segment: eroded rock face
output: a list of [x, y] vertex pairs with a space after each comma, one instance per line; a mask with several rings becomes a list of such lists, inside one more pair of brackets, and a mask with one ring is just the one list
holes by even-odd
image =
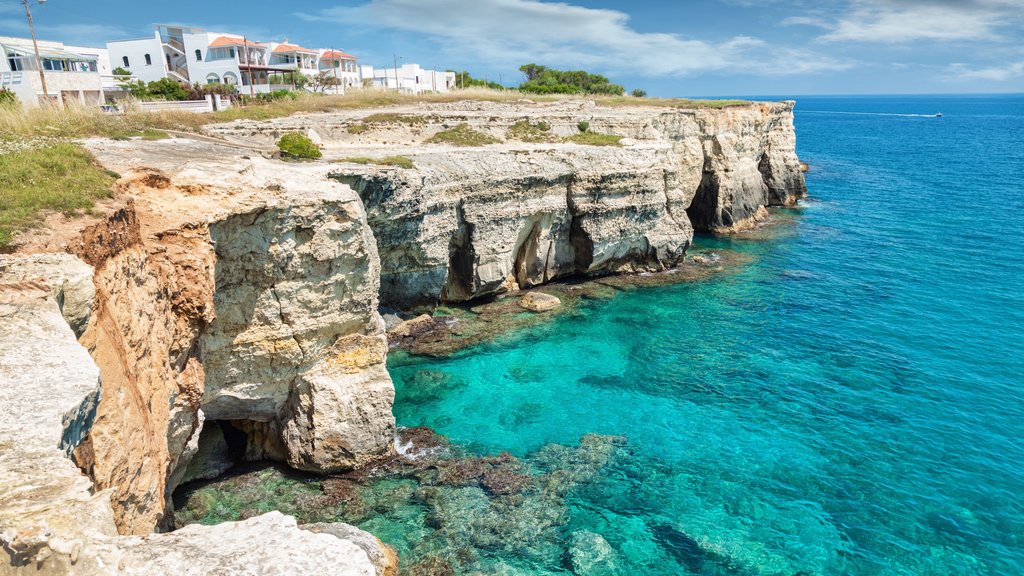
[[87, 325], [94, 304], [95, 290], [93, 284], [93, 268], [70, 253], [46, 253], [20, 256], [11, 256], [0, 260], [0, 278], [7, 282], [22, 281], [38, 281], [50, 289], [53, 298], [60, 308], [62, 314], [76, 335], [81, 335]]
[[245, 437], [244, 458], [277, 458], [307, 470], [328, 471], [348, 468], [390, 453], [393, 448], [392, 384], [384, 367], [386, 348], [383, 324], [377, 312], [378, 264], [376, 245], [357, 196], [350, 189], [327, 178], [325, 171], [256, 158], [241, 158], [236, 151], [205, 144], [178, 141], [157, 146], [96, 142], [91, 146], [101, 162], [124, 175], [118, 184], [129, 202], [106, 221], [84, 231], [76, 250], [95, 268], [96, 303], [93, 318], [82, 338], [104, 377], [104, 397], [79, 463], [90, 472], [100, 488], [112, 488], [116, 521], [121, 532], [141, 534], [172, 525], [170, 494], [184, 477], [191, 457], [198, 451], [203, 421], [228, 422]]
[[[82, 447], [81, 435], [91, 427], [96, 407], [100, 369], [75, 338], [48, 286], [38, 282], [10, 282], [12, 277], [0, 271], [0, 331], [5, 339], [0, 355], [0, 400], [5, 408], [0, 411], [0, 573], [41, 575], [186, 574], [341, 574], [355, 576], [381, 576], [397, 574], [397, 560], [392, 551], [369, 534], [347, 525], [324, 524], [308, 530], [298, 527], [294, 518], [274, 512], [240, 522], [209, 526], [191, 526], [173, 533], [144, 536], [118, 536], [110, 490], [99, 491], [66, 454]], [[0, 257], [0, 264], [8, 264], [11, 258]]]
[[[807, 193], [795, 151], [792, 102], [758, 103], [721, 109], [605, 108], [586, 102], [539, 104], [470, 102], [419, 106], [388, 111], [419, 117], [414, 126], [397, 123], [360, 123], [368, 111], [305, 116], [262, 123], [240, 122], [210, 128], [217, 133], [262, 141], [281, 131], [314, 128], [322, 136], [327, 154], [379, 156], [383, 144], [389, 153], [409, 156], [416, 169], [378, 168], [352, 165], [337, 168], [334, 177], [359, 189], [382, 256], [381, 297], [384, 305], [405, 309], [446, 301], [459, 302], [543, 284], [565, 276], [663, 270], [678, 265], [690, 245], [694, 229], [728, 233], [750, 227], [767, 218], [766, 207], [792, 204]], [[427, 139], [446, 127], [462, 123], [496, 138], [511, 138], [504, 143], [475, 148], [454, 148], [429, 145]], [[623, 137], [621, 146], [584, 146], [563, 141], [577, 132], [579, 121], [588, 121], [591, 131]], [[514, 141], [513, 124], [525, 120], [548, 127], [542, 142]], [[361, 124], [355, 135], [346, 128]]]

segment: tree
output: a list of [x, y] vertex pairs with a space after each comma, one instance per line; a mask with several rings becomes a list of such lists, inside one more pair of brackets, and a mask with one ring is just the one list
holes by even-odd
[[496, 90], [505, 90], [504, 86], [496, 82], [473, 78], [468, 71], [456, 72], [456, 86], [463, 88], [474, 87], [484, 87]]
[[546, 71], [546, 67], [532, 63], [521, 66], [519, 70], [525, 74], [528, 82], [535, 80], [541, 76]]
[[519, 68], [528, 79], [519, 86], [520, 91], [541, 94], [597, 94], [620, 95], [624, 94], [625, 90], [623, 86], [611, 83], [607, 77], [580, 70], [564, 71], [552, 69], [534, 64], [528, 64]]
[[309, 78], [309, 85], [313, 92], [323, 93], [327, 91], [328, 88], [332, 88], [341, 85], [341, 80], [332, 74], [326, 71], [317, 74]]
[[632, 96], [638, 98], [643, 98], [647, 96], [647, 92], [641, 89], [634, 89], [631, 93]]

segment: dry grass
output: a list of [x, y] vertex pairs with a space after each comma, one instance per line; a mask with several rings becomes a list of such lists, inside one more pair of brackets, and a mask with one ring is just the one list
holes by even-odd
[[[465, 89], [442, 94], [409, 95], [373, 90], [356, 90], [344, 95], [324, 95], [304, 94], [294, 99], [288, 98], [269, 103], [234, 107], [224, 111], [206, 114], [175, 111], [145, 112], [130, 110], [122, 114], [107, 114], [95, 108], [78, 107], [60, 108], [45, 107], [26, 110], [17, 109], [0, 114], [0, 132], [23, 136], [44, 136], [66, 138], [105, 136], [141, 132], [148, 129], [165, 130], [200, 131], [204, 125], [239, 120], [264, 120], [298, 114], [428, 103], [449, 103], [470, 100], [500, 102], [530, 101], [547, 102], [579, 99], [579, 97], [550, 95], [540, 96], [511, 91], [480, 89]], [[749, 104], [739, 100], [700, 100], [622, 97], [588, 97], [603, 106], [649, 106], [683, 108], [722, 108]], [[386, 113], [370, 116], [366, 121], [385, 121], [409, 123], [421, 123], [423, 117]]]

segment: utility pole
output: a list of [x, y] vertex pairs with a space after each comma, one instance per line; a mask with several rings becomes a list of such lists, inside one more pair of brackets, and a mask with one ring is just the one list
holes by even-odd
[[401, 88], [399, 79], [397, 61], [397, 54], [393, 53], [395, 72], [396, 88], [399, 93], [401, 92]]
[[[44, 71], [42, 65], [32, 17], [29, 5], [28, 0], [23, 0], [34, 48], [36, 63], [41, 82], [44, 99], [49, 103], [49, 96], [46, 84]], [[44, 4], [46, 0], [39, 0], [40, 4]]]
[[247, 66], [247, 73], [249, 82], [250, 90], [250, 97], [253, 98], [254, 96], [253, 75], [251, 65], [249, 65], [249, 58], [247, 37], [243, 35], [243, 45], [242, 49], [245, 54], [245, 63]]

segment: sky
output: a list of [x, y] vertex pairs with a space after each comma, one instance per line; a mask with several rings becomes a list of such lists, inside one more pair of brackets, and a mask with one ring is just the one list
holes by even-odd
[[[174, 23], [239, 34], [261, 41], [288, 41], [306, 46], [342, 49], [359, 57], [362, 64], [390, 67], [394, 57], [429, 68], [464, 70], [513, 87], [523, 79], [518, 67], [529, 62], [561, 69], [583, 69], [604, 75], [630, 89], [643, 89], [653, 96], [703, 96], [1024, 92], [1024, 0], [599, 0], [335, 0], [291, 2], [183, 0], [156, 2], [113, 0], [30, 0], [39, 38], [101, 47], [106, 41], [148, 36], [154, 23]], [[28, 30], [21, 0], [0, 0], [0, 35], [28, 36]]]

